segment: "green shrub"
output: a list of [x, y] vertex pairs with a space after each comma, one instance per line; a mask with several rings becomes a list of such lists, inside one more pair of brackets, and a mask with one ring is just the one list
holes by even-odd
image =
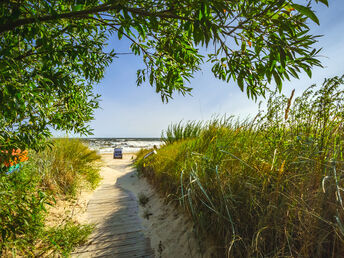
[[15, 250], [17, 249], [25, 251], [27, 253], [32, 253], [33, 246], [37, 237], [41, 232], [44, 226], [45, 208], [45, 204], [49, 201], [50, 197], [38, 187], [40, 183], [40, 179], [37, 174], [31, 173], [33, 167], [29, 164], [25, 164], [23, 168], [8, 175], [4, 174], [0, 175], [0, 254], [5, 251]]
[[278, 96], [274, 93], [269, 99], [266, 112], [261, 111], [252, 121], [237, 122], [231, 118], [204, 123], [197, 138], [190, 138], [169, 143], [158, 150], [157, 154], [144, 158], [144, 151], [139, 153], [136, 163], [141, 175], [146, 176], [162, 193], [180, 203], [192, 218], [200, 232], [214, 239], [219, 247], [219, 256], [244, 257], [340, 257], [344, 252], [344, 209], [342, 188], [344, 188], [344, 103], [343, 78], [336, 77], [325, 81], [319, 90], [313, 85], [292, 103], [292, 97]]
[[44, 240], [42, 244], [45, 248], [41, 247], [44, 251], [42, 252], [49, 252], [49, 254], [61, 254], [64, 256], [68, 256], [72, 252], [75, 247], [85, 243], [88, 237], [92, 232], [95, 226], [91, 225], [81, 225], [75, 222], [71, 221], [67, 221], [65, 224], [47, 229], [44, 236]]
[[100, 156], [90, 149], [78, 139], [55, 139], [50, 148], [37, 153], [33, 151], [29, 151], [29, 160], [11, 173], [0, 173], [0, 256], [13, 256], [17, 254], [23, 256], [38, 256], [50, 254], [67, 256], [74, 247], [83, 242], [91, 231], [92, 227], [88, 225], [82, 225], [69, 221], [61, 226], [50, 228], [44, 226], [45, 217], [48, 215], [46, 209], [47, 204], [54, 205], [54, 197], [74, 197], [81, 188], [85, 186], [93, 188], [100, 182], [99, 165]]

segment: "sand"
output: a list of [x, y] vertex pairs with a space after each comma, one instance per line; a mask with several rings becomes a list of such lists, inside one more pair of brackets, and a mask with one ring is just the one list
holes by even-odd
[[[164, 203], [158, 194], [154, 190], [150, 184], [143, 178], [139, 178], [136, 170], [132, 165], [134, 154], [124, 154], [123, 159], [113, 159], [111, 154], [102, 154], [103, 166], [101, 170], [101, 175], [103, 178], [101, 184], [108, 184], [115, 181], [116, 185], [132, 192], [137, 198], [141, 195], [148, 197], [148, 202], [144, 207], [140, 204], [139, 209], [139, 214], [144, 230], [144, 234], [150, 239], [151, 245], [155, 253], [155, 257], [176, 257], [180, 258], [187, 257], [210, 257], [210, 252], [208, 247], [208, 252], [200, 252], [201, 245], [195, 236], [192, 222], [186, 218], [181, 211], [172, 205]], [[88, 192], [81, 193], [80, 206], [85, 208], [92, 195]], [[87, 222], [83, 213], [79, 213], [77, 217], [79, 221], [83, 223]], [[79, 212], [86, 210], [79, 208]]]
[[66, 221], [70, 220], [75, 221], [82, 223], [87, 222], [83, 219], [87, 206], [88, 202], [94, 191], [88, 189], [85, 187], [78, 193], [76, 198], [62, 198], [58, 195], [55, 199], [56, 203], [48, 207], [48, 216], [46, 217], [45, 224], [48, 227], [63, 225]]

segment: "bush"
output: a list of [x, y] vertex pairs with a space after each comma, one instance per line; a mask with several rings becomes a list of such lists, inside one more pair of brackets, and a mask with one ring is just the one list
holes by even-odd
[[54, 198], [76, 196], [78, 190], [85, 186], [92, 188], [96, 187], [100, 180], [99, 165], [100, 156], [90, 149], [78, 139], [57, 139], [52, 141], [49, 149], [39, 152], [30, 151], [28, 160], [15, 169], [9, 168], [0, 174], [0, 255], [7, 256], [18, 254], [22, 256], [38, 256], [50, 254], [67, 256], [74, 247], [83, 242], [91, 231], [92, 227], [88, 225], [80, 225], [69, 220], [65, 224], [47, 229], [44, 224], [47, 215], [46, 204], [54, 205]]
[[0, 254], [6, 250], [22, 250], [26, 253], [32, 253], [32, 249], [38, 236], [41, 232], [44, 226], [45, 208], [45, 204], [51, 199], [45, 192], [38, 188], [40, 182], [40, 178], [31, 172], [32, 166], [26, 165], [21, 169], [16, 171], [9, 175], [0, 175]]
[[162, 193], [180, 203], [192, 218], [200, 232], [216, 240], [219, 246], [219, 256], [246, 257], [338, 257], [344, 253], [344, 211], [343, 207], [344, 167], [344, 103], [343, 78], [336, 77], [325, 81], [319, 90], [313, 85], [292, 103], [292, 97], [271, 95], [265, 112], [261, 111], [252, 121], [237, 122], [232, 118], [213, 121], [203, 125], [198, 137], [191, 137], [169, 143], [161, 148], [157, 154], [144, 158], [145, 150], [139, 153], [136, 163], [141, 175], [146, 176]]

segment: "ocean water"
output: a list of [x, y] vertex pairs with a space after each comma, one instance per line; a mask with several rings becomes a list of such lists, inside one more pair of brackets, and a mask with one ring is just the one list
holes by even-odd
[[99, 152], [100, 154], [105, 153], [113, 153], [114, 148], [121, 148], [123, 149], [123, 153], [134, 153], [138, 151], [143, 148], [153, 148], [154, 145], [158, 147], [162, 144], [162, 141], [158, 138], [86, 138], [88, 139], [83, 139], [88, 142], [90, 148]]

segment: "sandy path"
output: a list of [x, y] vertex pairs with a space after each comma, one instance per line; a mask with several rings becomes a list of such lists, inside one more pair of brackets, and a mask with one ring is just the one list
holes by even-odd
[[129, 171], [131, 162], [127, 155], [123, 160], [113, 160], [110, 155], [104, 155], [103, 157], [105, 164], [101, 170], [101, 174], [103, 178], [101, 184], [90, 197], [87, 205], [87, 209], [82, 219], [97, 226], [92, 234], [88, 242], [83, 246], [74, 251], [72, 257], [101, 257], [105, 256], [114, 257], [154, 257], [150, 244], [149, 238], [144, 235], [142, 223], [138, 213], [138, 203], [135, 195], [131, 192], [115, 184], [118, 178]]
[[[83, 215], [78, 217], [80, 222], [96, 223], [97, 227], [87, 244], [73, 253], [73, 257], [97, 257], [101, 256], [120, 257], [149, 257], [154, 251], [153, 257], [172, 258], [212, 257], [211, 248], [208, 248], [201, 244], [207, 241], [197, 239], [194, 234], [192, 222], [186, 218], [181, 211], [172, 205], [164, 203], [160, 197], [146, 180], [138, 177], [136, 169], [131, 166], [133, 155], [129, 154], [124, 155], [123, 160], [112, 159], [112, 155], [107, 154], [103, 154], [102, 157], [104, 164], [101, 171], [102, 181], [100, 185], [92, 195], [88, 195], [88, 201], [87, 210]], [[137, 200], [140, 195], [148, 196], [148, 202], [145, 206], [139, 205]]]

